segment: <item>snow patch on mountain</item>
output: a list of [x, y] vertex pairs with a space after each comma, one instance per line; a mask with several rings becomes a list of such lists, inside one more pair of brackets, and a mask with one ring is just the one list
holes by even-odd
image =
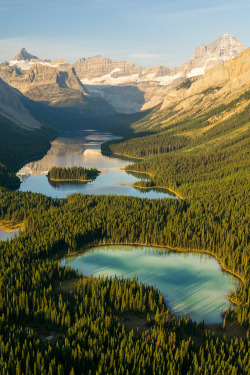
[[189, 78], [197, 76], [202, 75], [206, 72], [205, 71], [204, 67], [200, 67], [202, 68], [196, 68], [191, 70], [191, 72], [187, 74], [188, 79]]
[[46, 66], [55, 67], [55, 68], [59, 66], [59, 65], [50, 64], [50, 63], [43, 61], [36, 61], [18, 60], [12, 60], [10, 61], [9, 62], [9, 66], [15, 66], [23, 70], [29, 70], [33, 65], [38, 64], [44, 65]]
[[169, 75], [157, 77], [156, 78], [154, 73], [153, 73], [146, 76], [142, 75], [139, 75], [138, 73], [128, 76], [111, 77], [114, 72], [119, 70], [115, 69], [110, 73], [101, 77], [90, 79], [82, 79], [81, 82], [86, 85], [95, 85], [99, 84], [108, 85], [113, 85], [115, 86], [124, 84], [146, 82], [157, 82], [159, 85], [166, 86], [170, 84], [175, 80], [181, 77], [183, 73], [179, 73], [175, 75]]
[[84, 84], [90, 84], [88, 85], [95, 84], [100, 84], [100, 83], [108, 85], [117, 85], [134, 82], [136, 81], [137, 83], [139, 76], [139, 74], [134, 74], [130, 76], [128, 76], [112, 77], [111, 74], [117, 69], [115, 69], [110, 73], [101, 77], [94, 78], [89, 80], [90, 79], [83, 79], [80, 81]]
[[177, 73], [177, 74], [170, 76], [172, 75], [157, 77], [152, 80], [155, 81], [159, 83], [160, 85], [165, 86], [169, 85], [170, 84], [175, 80], [183, 76], [183, 74], [181, 73]]

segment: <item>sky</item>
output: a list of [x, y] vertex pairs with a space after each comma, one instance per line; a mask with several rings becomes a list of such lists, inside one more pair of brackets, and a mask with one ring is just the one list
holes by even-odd
[[209, 44], [224, 34], [235, 35], [246, 47], [250, 47], [250, 1], [198, 0], [89, 0], [0, 0], [0, 61], [11, 60], [23, 46], [28, 52], [42, 59], [55, 59], [62, 58], [73, 64], [79, 58], [100, 55], [116, 60], [127, 60], [132, 61], [139, 66], [149, 67], [161, 64], [170, 67], [178, 66], [192, 58], [193, 52], [196, 47], [204, 43]]

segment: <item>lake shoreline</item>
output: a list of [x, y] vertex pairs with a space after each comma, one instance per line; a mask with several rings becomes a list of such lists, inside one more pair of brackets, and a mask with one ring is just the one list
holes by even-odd
[[[159, 186], [145, 187], [133, 184], [125, 184], [123, 185], [131, 186], [142, 189], [152, 189], [156, 188], [159, 189], [164, 189], [169, 191], [175, 194], [179, 199], [184, 200], [184, 198], [178, 193], [174, 190], [170, 188], [161, 186]], [[137, 173], [146, 174], [150, 176], [152, 179], [153, 175], [151, 173], [142, 171], [138, 171], [129, 169], [126, 169], [126, 167], [122, 169], [126, 172], [127, 172]]]
[[[176, 197], [177, 197], [181, 200], [185, 199], [182, 197], [175, 191], [166, 187], [158, 186], [145, 187], [133, 184], [122, 184], [125, 186], [130, 186], [141, 189], [162, 189], [167, 190], [172, 193], [176, 195]], [[141, 173], [143, 173], [142, 171]]]
[[148, 172], [138, 171], [130, 169], [126, 169], [126, 166], [125, 168], [121, 168], [126, 172], [131, 172], [135, 173], [146, 174], [150, 176], [150, 177], [154, 177], [153, 176], [152, 174]]
[[12, 224], [10, 221], [6, 220], [0, 220], [0, 231], [4, 231], [8, 233], [10, 233], [16, 231], [24, 230], [25, 229], [25, 225], [24, 222], [19, 223], [15, 224]]
[[[59, 261], [61, 266], [68, 266], [72, 267], [76, 270], [80, 268], [83, 275], [87, 277], [92, 273], [94, 278], [98, 278], [99, 270], [104, 270], [104, 275], [111, 277], [115, 275], [125, 278], [132, 278], [136, 275], [139, 281], [145, 284], [155, 285], [163, 295], [165, 304], [168, 309], [175, 317], [190, 313], [194, 322], [198, 319], [201, 324], [204, 318], [206, 326], [215, 325], [219, 330], [225, 322], [227, 311], [231, 308], [233, 311], [238, 303], [234, 301], [232, 296], [234, 288], [234, 283], [239, 288], [241, 284], [238, 278], [230, 272], [223, 270], [217, 259], [209, 253], [202, 255], [204, 251], [201, 252], [188, 250], [184, 251], [180, 248], [170, 247], [159, 245], [158, 246], [138, 243], [118, 243], [108, 242], [104, 240], [99, 243], [89, 243], [78, 251], [67, 255]], [[203, 295], [199, 295], [193, 298], [191, 293], [196, 293], [197, 285], [196, 275], [202, 270], [200, 288], [204, 288], [204, 280], [207, 285], [207, 280], [214, 274], [213, 278], [212, 289], [208, 289], [206, 293], [210, 291], [210, 300], [209, 304], [205, 301], [206, 308], [212, 304], [213, 298], [211, 293], [219, 293], [214, 302], [219, 308], [217, 315], [213, 317], [206, 313], [198, 312], [198, 318], [196, 315], [200, 308], [200, 304], [203, 299]], [[174, 278], [173, 291], [168, 295], [166, 287], [162, 281], [169, 278], [168, 274]], [[185, 308], [176, 309], [175, 302], [176, 296], [178, 300], [187, 298], [188, 303]], [[176, 270], [182, 270], [183, 272], [177, 275], [168, 272], [174, 264], [173, 259], [176, 264]], [[222, 280], [231, 280], [229, 287], [219, 292], [220, 286], [224, 284]], [[192, 301], [196, 301], [190, 309], [190, 297], [185, 297], [185, 293], [181, 291], [186, 288], [191, 297]], [[183, 288], [179, 290], [182, 281], [182, 274], [187, 283], [183, 284]], [[151, 258], [147, 258], [147, 254], [153, 256], [152, 263], [148, 261]], [[218, 290], [216, 284], [216, 280], [221, 280], [222, 283], [218, 285]], [[193, 290], [187, 288], [194, 283], [195, 287]], [[185, 269], [190, 277], [186, 279]], [[128, 253], [136, 253], [135, 258]], [[199, 264], [204, 265], [199, 270]], [[190, 278], [191, 273], [195, 278]], [[148, 259], [145, 263], [144, 257]], [[158, 274], [158, 264], [159, 266], [159, 277]], [[86, 264], [82, 268], [81, 264]], [[85, 255], [87, 259], [85, 263]], [[177, 264], [181, 264], [180, 268]], [[211, 264], [213, 268], [210, 270]]]
[[[93, 247], [97, 247], [109, 245], [110, 246], [114, 245], [131, 246], [137, 246], [154, 247], [162, 249], [167, 249], [176, 252], [194, 252], [202, 254], [206, 254], [210, 255], [215, 258], [218, 262], [222, 270], [234, 276], [238, 279], [244, 284], [245, 282], [244, 278], [238, 274], [233, 271], [229, 270], [221, 260], [215, 254], [210, 251], [203, 249], [198, 250], [196, 249], [187, 249], [183, 248], [164, 245], [160, 245], [144, 243], [128, 243], [130, 242], [124, 243], [104, 242], [100, 242], [98, 243], [90, 243], [80, 249], [79, 250], [72, 253], [65, 254], [64, 257], [66, 258], [78, 255], [89, 249]], [[232, 299], [233, 296], [228, 295], [227, 298], [234, 304], [238, 306], [240, 303]]]
[[93, 181], [96, 178], [90, 179], [86, 180], [88, 179], [57, 179], [49, 178], [48, 177], [49, 181], [62, 182], [87, 182]]
[[114, 155], [121, 156], [132, 159], [143, 160], [145, 160], [145, 158], [140, 157], [136, 157], [124, 154], [110, 152], [110, 154]]

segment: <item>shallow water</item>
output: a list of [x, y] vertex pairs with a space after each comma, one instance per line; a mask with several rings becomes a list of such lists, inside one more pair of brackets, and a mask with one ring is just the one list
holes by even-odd
[[61, 265], [68, 265], [77, 270], [80, 269], [86, 277], [92, 275], [96, 277], [100, 275], [109, 276], [122, 276], [132, 278], [136, 275], [140, 281], [149, 285], [157, 287], [163, 295], [166, 303], [172, 313], [182, 315], [187, 314], [191, 314], [193, 320], [201, 322], [204, 320], [206, 324], [214, 324], [223, 321], [222, 315], [222, 311], [227, 309], [229, 305], [229, 301], [226, 296], [235, 289], [235, 284], [239, 285], [239, 280], [234, 276], [222, 270], [217, 260], [209, 254], [203, 254], [195, 252], [174, 252], [170, 250], [160, 250], [156, 247], [111, 245], [113, 246], [107, 246], [95, 247], [76, 257], [67, 257], [61, 261]]
[[[106, 195], [111, 194], [133, 196], [145, 198], [161, 198], [166, 197], [177, 198], [172, 193], [162, 189], [138, 189], [124, 184], [134, 184], [139, 179], [144, 177], [139, 174], [136, 176], [130, 173], [126, 173], [122, 168], [129, 164], [130, 160], [123, 160], [120, 158], [105, 156], [101, 154], [101, 144], [106, 141], [117, 138], [107, 133], [100, 133], [89, 131], [82, 132], [80, 137], [74, 138], [59, 138], [54, 141], [51, 148], [45, 156], [39, 161], [29, 163], [22, 168], [17, 174], [21, 179], [22, 183], [20, 189], [22, 191], [31, 191], [37, 193], [42, 193], [52, 197], [64, 198], [68, 195], [76, 192], [85, 194]], [[47, 175], [48, 170], [54, 166], [69, 167], [74, 166], [95, 167], [102, 172], [94, 181], [86, 183], [74, 182], [49, 182]]]
[[17, 231], [7, 232], [3, 230], [1, 231], [0, 232], [0, 241], [6, 241], [8, 239], [14, 238], [14, 237], [19, 235], [19, 231]]

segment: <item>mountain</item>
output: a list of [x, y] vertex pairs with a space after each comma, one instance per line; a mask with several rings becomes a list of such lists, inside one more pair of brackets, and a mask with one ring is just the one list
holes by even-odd
[[189, 152], [210, 150], [215, 147], [221, 150], [227, 145], [240, 144], [240, 142], [248, 142], [249, 138], [250, 124], [250, 47], [235, 58], [218, 65], [201, 76], [193, 78], [189, 78], [168, 92], [162, 104], [153, 109], [142, 119], [131, 125], [135, 133], [154, 134], [138, 137], [116, 145], [110, 145], [106, 151], [129, 155], [136, 157], [141, 157], [177, 151]]
[[[0, 79], [0, 179], [3, 186], [13, 183], [16, 187], [18, 184], [14, 176], [10, 179], [4, 180], [6, 174], [10, 173], [8, 168], [15, 169], [15, 170], [25, 162], [25, 160], [36, 158], [45, 153], [50, 147], [50, 140], [54, 139], [57, 135], [57, 133], [54, 129], [44, 122], [39, 121], [31, 112], [26, 105], [28, 101], [32, 107], [32, 101], [29, 100], [18, 91]], [[38, 105], [34, 102], [34, 106]]]
[[245, 49], [244, 45], [234, 36], [226, 34], [207, 46], [203, 44], [195, 49], [192, 59], [179, 67], [174, 68], [170, 68], [160, 65], [148, 69], [140, 67], [136, 67], [134, 63], [129, 61], [113, 61], [99, 55], [85, 59], [81, 58], [73, 65], [75, 69], [76, 73], [80, 80], [86, 83], [97, 84], [99, 83], [117, 85], [139, 82], [154, 81], [166, 86], [173, 80], [182, 76], [189, 77], [202, 74], [218, 64], [229, 60], [235, 57]]
[[42, 125], [35, 119], [25, 107], [22, 102], [20, 93], [7, 84], [0, 78], [0, 116], [2, 120], [4, 119], [21, 128], [29, 130], [39, 129]]
[[23, 70], [28, 70], [35, 64], [43, 65], [52, 67], [56, 68], [60, 68], [65, 66], [69, 66], [69, 64], [64, 60], [57, 60], [53, 61], [49, 60], [42, 60], [37, 57], [27, 52], [26, 48], [22, 48], [15, 57], [15, 58], [8, 62], [8, 65], [17, 67]]
[[35, 56], [28, 53], [25, 48], [22, 48], [19, 52], [14, 59], [14, 60], [18, 61], [27, 60], [35, 59], [38, 60], [38, 57]]
[[84, 58], [80, 59], [73, 65], [77, 75], [88, 91], [94, 95], [105, 98], [118, 112], [129, 113], [149, 108], [161, 103], [168, 91], [186, 79], [203, 74], [207, 71], [216, 66], [235, 57], [245, 49], [244, 45], [234, 36], [226, 34], [207, 46], [203, 44], [195, 49], [192, 59], [179, 67], [169, 68], [161, 65], [147, 69], [140, 67], [136, 67], [133, 62], [125, 61], [121, 61], [115, 62], [111, 60], [100, 56], [96, 56], [86, 59]]
[[[188, 116], [195, 113], [201, 114], [207, 111], [229, 103], [238, 98], [249, 90], [250, 90], [250, 48], [249, 48], [235, 58], [219, 65], [205, 73], [204, 75], [193, 81], [189, 79], [171, 91], [165, 98], [161, 107], [161, 111], [170, 111], [170, 108], [175, 108], [175, 113], [171, 118], [173, 119], [183, 115]], [[243, 107], [250, 103], [244, 99]]]
[[[108, 79], [116, 78], [130, 76], [136, 72], [140, 73], [142, 68], [136, 68], [134, 62], [125, 61], [121, 61], [115, 62], [107, 58], [97, 55], [98, 56], [91, 57], [86, 59], [84, 58], [79, 59], [74, 65], [77, 74], [80, 79], [93, 80], [97, 82], [104, 81], [108, 81]], [[119, 81], [122, 82], [122, 80]]]
[[234, 36], [224, 34], [224, 35], [212, 43], [207, 46], [203, 44], [195, 49], [192, 59], [180, 67], [185, 72], [185, 76], [188, 78], [200, 75], [202, 75], [209, 70], [214, 67], [222, 63], [232, 59], [245, 50], [245, 46]]
[[41, 102], [51, 106], [62, 107], [77, 108], [84, 114], [91, 116], [96, 116], [106, 114], [114, 113], [113, 108], [102, 98], [93, 97], [85, 88], [77, 76], [73, 67], [63, 60], [50, 61], [46, 60], [41, 60], [30, 54], [23, 48], [13, 60], [0, 64], [0, 76], [5, 82], [21, 91], [25, 96], [33, 100]]
[[163, 101], [167, 93], [186, 79], [196, 77], [203, 74], [214, 67], [235, 57], [245, 49], [239, 40], [234, 36], [226, 34], [209, 45], [203, 44], [195, 49], [192, 59], [179, 67], [169, 68], [162, 65], [149, 68], [138, 67], [131, 61], [115, 61], [99, 55], [88, 58], [82, 58], [70, 66], [65, 60], [42, 60], [28, 52], [23, 47], [13, 60], [0, 64], [0, 77], [10, 85], [20, 90], [24, 95], [33, 100], [40, 101], [51, 106], [79, 108], [86, 114], [96, 116], [111, 114], [115, 111], [119, 113], [133, 113], [154, 107]]

